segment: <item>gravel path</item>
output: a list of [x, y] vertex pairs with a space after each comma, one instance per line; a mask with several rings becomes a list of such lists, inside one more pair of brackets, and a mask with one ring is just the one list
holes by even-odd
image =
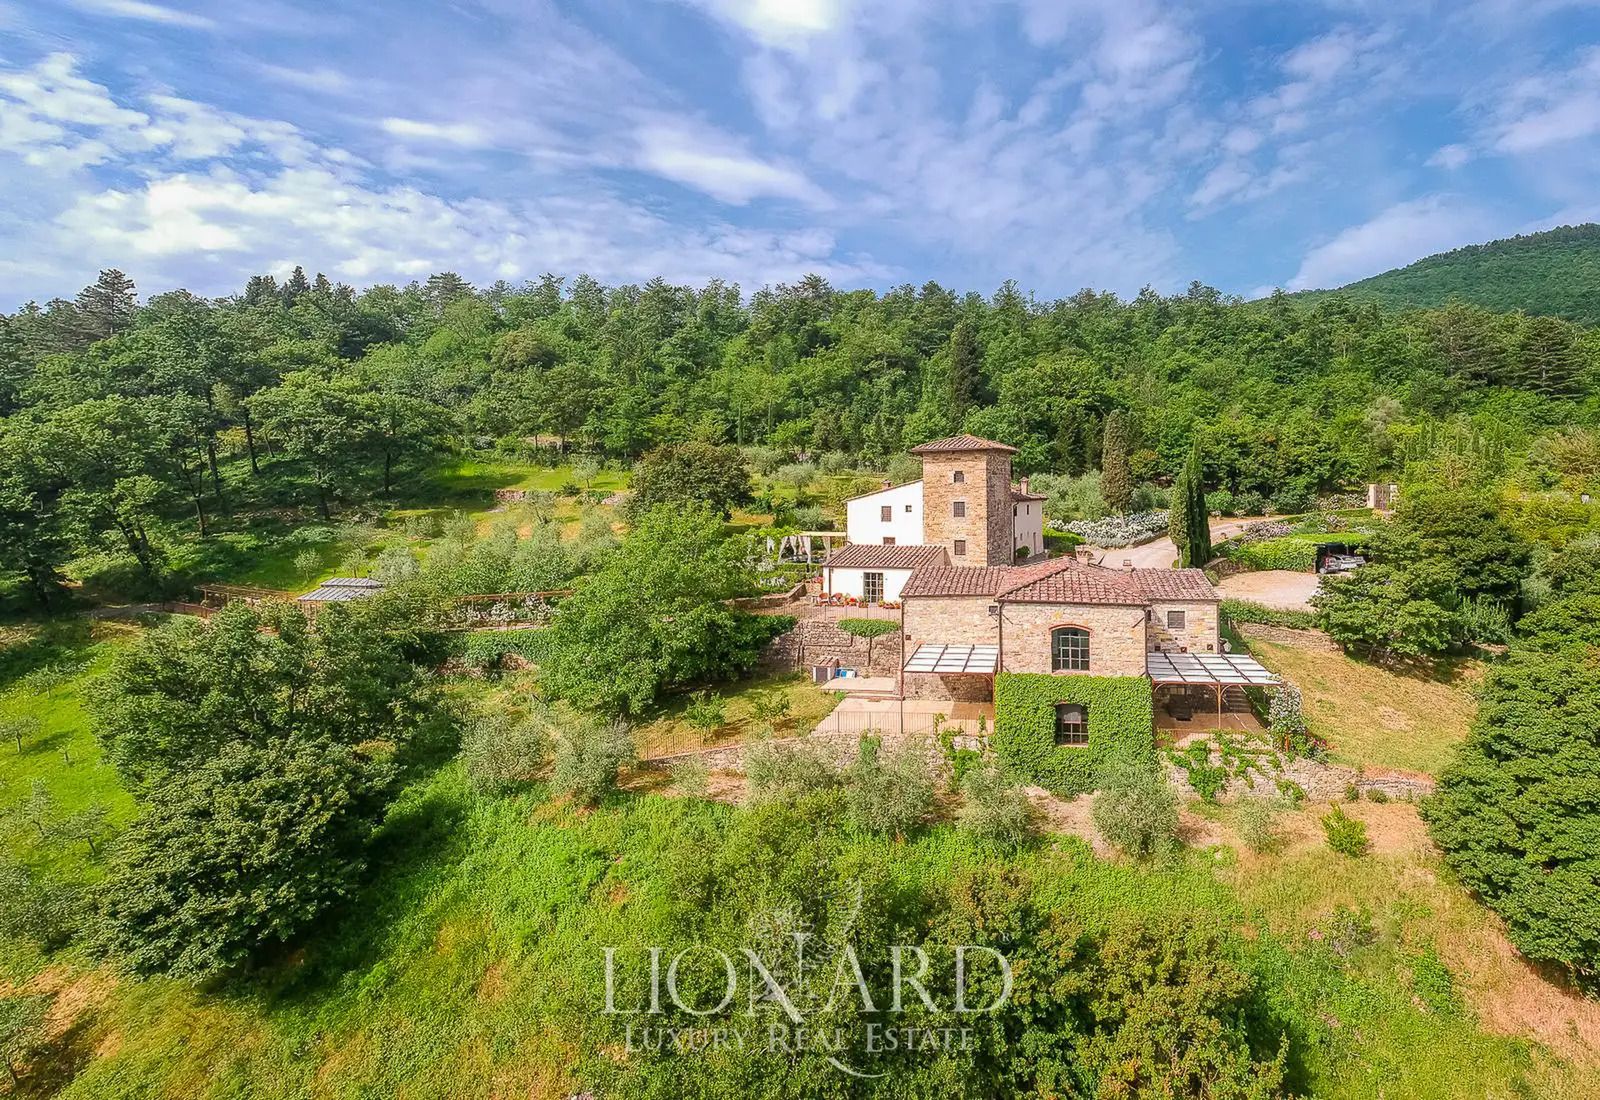
[[[1129, 563], [1136, 568], [1151, 568], [1168, 569], [1176, 567], [1177, 550], [1170, 537], [1165, 536], [1135, 547], [1106, 549], [1089, 546], [1099, 564], [1117, 569]], [[1277, 517], [1241, 517], [1229, 519], [1214, 519], [1211, 524], [1211, 542], [1215, 544], [1236, 533], [1248, 524]]]

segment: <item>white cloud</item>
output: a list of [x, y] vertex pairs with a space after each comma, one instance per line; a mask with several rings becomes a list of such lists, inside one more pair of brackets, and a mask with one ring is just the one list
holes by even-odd
[[1346, 229], [1307, 254], [1289, 285], [1290, 290], [1331, 288], [1413, 262], [1422, 257], [1488, 239], [1495, 222], [1480, 208], [1443, 196], [1432, 196], [1392, 205], [1368, 221]]
[[1241, 192], [1253, 179], [1252, 174], [1236, 161], [1224, 161], [1209, 172], [1190, 196], [1189, 203], [1196, 207], [1209, 207]]
[[638, 168], [696, 189], [727, 203], [743, 204], [760, 197], [787, 198], [818, 206], [826, 204], [826, 197], [802, 172], [761, 160], [736, 147], [723, 138], [706, 130], [668, 123], [655, 123], [642, 128], [638, 134]]
[[[892, 274], [869, 257], [841, 255], [833, 233], [815, 226], [779, 230], [734, 226], [713, 218], [681, 223], [599, 186], [591, 178], [525, 177], [525, 198], [503, 201], [445, 197], [418, 186], [376, 182], [362, 159], [334, 145], [317, 144], [287, 121], [247, 118], [165, 92], [145, 95], [137, 111], [78, 73], [73, 58], [61, 56], [19, 73], [0, 73], [0, 155], [0, 187], [23, 190], [30, 201], [0, 217], [0, 297], [13, 301], [83, 284], [87, 256], [135, 272], [147, 288], [184, 285], [204, 294], [235, 291], [247, 273], [301, 264], [353, 282], [406, 279], [450, 267], [482, 281], [530, 276], [546, 270], [588, 271], [605, 280], [633, 280], [658, 274], [686, 282], [729, 277], [750, 284], [794, 280], [811, 270], [848, 283]], [[772, 193], [822, 202], [825, 198], [798, 172], [751, 157], [713, 133], [675, 144], [667, 120], [659, 118], [647, 147], [657, 167], [736, 201]], [[387, 129], [448, 144], [473, 134], [397, 117]], [[52, 165], [65, 173], [59, 185], [47, 186], [33, 157], [64, 151], [77, 159]]]
[[260, 64], [255, 67], [264, 75], [278, 82], [299, 87], [305, 90], [323, 94], [338, 94], [350, 90], [353, 81], [344, 73], [328, 67], [317, 67], [308, 69], [269, 64]]
[[385, 132], [400, 138], [468, 147], [483, 147], [492, 144], [492, 138], [486, 129], [478, 124], [469, 122], [433, 122], [408, 118], [390, 117], [382, 120], [380, 126]]
[[215, 20], [202, 15], [141, 0], [68, 0], [72, 5], [90, 12], [116, 17], [195, 29], [212, 29], [216, 27]]
[[1470, 162], [1473, 158], [1472, 150], [1466, 145], [1462, 144], [1449, 144], [1438, 149], [1426, 162], [1430, 167], [1437, 167], [1453, 171]]
[[802, 45], [809, 37], [837, 30], [848, 15], [853, 0], [688, 0], [726, 22], [735, 25], [767, 45], [793, 47]]

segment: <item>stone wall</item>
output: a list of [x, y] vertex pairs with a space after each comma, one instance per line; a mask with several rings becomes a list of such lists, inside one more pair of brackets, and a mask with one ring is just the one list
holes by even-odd
[[[1262, 768], [1251, 769], [1254, 782], [1248, 784], [1239, 776], [1230, 777], [1221, 796], [1226, 799], [1253, 798], [1275, 799], [1282, 796], [1276, 781], [1280, 779], [1296, 783], [1313, 803], [1344, 800], [1352, 787], [1364, 797], [1378, 791], [1393, 801], [1414, 801], [1431, 793], [1436, 785], [1433, 777], [1420, 773], [1381, 770], [1367, 771], [1302, 758], [1285, 761], [1282, 769], [1273, 769], [1269, 762]], [[1183, 797], [1198, 797], [1189, 782], [1185, 769], [1167, 762], [1167, 775], [1170, 783]], [[1221, 754], [1214, 748], [1209, 757], [1211, 764], [1226, 766]]]
[[895, 676], [902, 665], [900, 633], [892, 632], [870, 640], [849, 635], [829, 620], [802, 620], [790, 631], [776, 637], [763, 650], [760, 661], [762, 667], [769, 670], [807, 670], [811, 666], [837, 659], [842, 667], [859, 669], [865, 674], [880, 676]]
[[[987, 612], [995, 600], [984, 596], [966, 597], [919, 597], [906, 601], [902, 614], [905, 652], [912, 655], [923, 643], [962, 644], [996, 644], [998, 636], [997, 620]], [[991, 681], [989, 676], [908, 674], [903, 682], [906, 697], [966, 701], [984, 701], [990, 698]]]
[[[864, 733], [851, 731], [838, 733], [818, 732], [796, 737], [777, 739], [765, 743], [779, 748], [800, 749], [817, 752], [833, 766], [841, 769], [856, 759]], [[680, 760], [695, 759], [704, 763], [709, 769], [742, 772], [745, 756], [751, 746], [763, 742], [742, 742], [737, 744], [640, 760], [643, 766], [665, 768]], [[906, 745], [915, 746], [940, 773], [948, 767], [943, 748], [936, 739], [923, 733], [897, 733], [884, 731], [877, 733], [885, 750]], [[982, 739], [971, 735], [958, 735], [953, 738], [954, 747], [980, 750], [984, 747]]]
[[1099, 676], [1143, 676], [1146, 670], [1145, 616], [1143, 607], [1006, 603], [1003, 610], [1004, 624], [1001, 655], [1003, 671], [1021, 673], [1052, 673], [1051, 631], [1058, 626], [1077, 626], [1089, 631], [1089, 668], [1080, 674]]
[[[955, 566], [1005, 565], [1012, 563], [1014, 544], [1010, 456], [1001, 451], [923, 455], [923, 535], [926, 544], [945, 546]], [[956, 539], [966, 540], [966, 555], [957, 557], [952, 546]], [[957, 501], [965, 501], [965, 516], [955, 518], [952, 505]], [[962, 472], [964, 480], [958, 484], [951, 479], [956, 470]]]
[[[1163, 601], [1153, 603], [1147, 634], [1148, 647], [1152, 650], [1160, 649], [1171, 652], [1183, 646], [1191, 653], [1220, 652], [1220, 641], [1218, 604], [1210, 601]], [[1166, 626], [1168, 610], [1184, 612], [1185, 626], [1177, 631]]]

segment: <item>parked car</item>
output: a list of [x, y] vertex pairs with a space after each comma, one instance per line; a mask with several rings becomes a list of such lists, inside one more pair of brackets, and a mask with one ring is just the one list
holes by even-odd
[[1324, 574], [1345, 573], [1353, 571], [1366, 563], [1365, 558], [1359, 555], [1347, 554], [1328, 554], [1323, 562], [1320, 571]]

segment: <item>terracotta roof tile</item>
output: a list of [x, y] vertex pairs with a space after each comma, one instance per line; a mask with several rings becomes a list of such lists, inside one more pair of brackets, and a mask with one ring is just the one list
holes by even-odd
[[1016, 448], [1000, 442], [984, 439], [966, 433], [932, 441], [910, 448], [909, 453], [915, 455], [934, 453], [954, 453], [998, 450], [1009, 453], [1016, 453]]
[[1097, 604], [1144, 606], [1149, 602], [1144, 590], [1125, 573], [1080, 562], [1073, 558], [1060, 558], [1025, 566], [972, 567], [935, 566], [918, 568], [902, 589], [902, 597], [988, 596], [1011, 602]]
[[943, 546], [915, 544], [895, 545], [867, 544], [848, 544], [829, 557], [823, 565], [827, 568], [915, 569], [940, 563], [946, 558]]
[[1013, 567], [956, 567], [943, 565], [918, 568], [907, 581], [901, 592], [902, 599], [907, 597], [968, 596], [993, 596], [1005, 582]]
[[1220, 600], [1221, 596], [1201, 569], [1135, 569], [1126, 573], [1130, 580], [1150, 599], [1176, 600]]
[[1071, 557], [1051, 560], [1036, 566], [1017, 567], [1013, 569], [1014, 578], [998, 592], [1000, 599], [1013, 602], [1130, 605], [1143, 605], [1148, 602], [1145, 593], [1122, 572], [1080, 562]]

